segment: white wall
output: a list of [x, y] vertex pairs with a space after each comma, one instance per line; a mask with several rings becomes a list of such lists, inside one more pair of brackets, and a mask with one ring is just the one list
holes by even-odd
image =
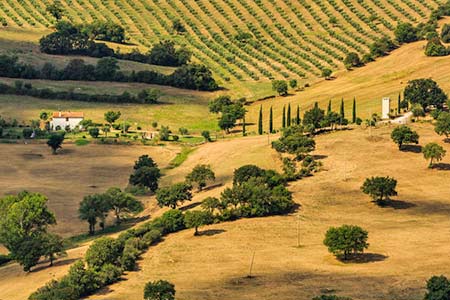
[[390, 98], [386, 97], [382, 99], [382, 114], [381, 118], [384, 119], [389, 119], [390, 109], [390, 102], [391, 102]]
[[60, 126], [62, 131], [63, 130], [67, 127], [65, 126], [70, 126], [71, 131], [72, 130], [77, 126], [79, 125], [79, 123], [84, 119], [82, 118], [68, 118], [68, 120], [65, 118], [56, 118], [54, 117], [50, 123], [51, 125], [52, 130], [56, 130], [56, 126]]

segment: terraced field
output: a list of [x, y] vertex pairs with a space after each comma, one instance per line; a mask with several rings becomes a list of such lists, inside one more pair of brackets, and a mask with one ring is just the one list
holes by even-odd
[[[162, 39], [173, 38], [181, 45], [185, 45], [193, 51], [194, 59], [207, 64], [222, 81], [239, 81], [243, 80], [264, 81], [275, 78], [306, 78], [310, 80], [319, 76], [324, 68], [339, 69], [343, 67], [342, 61], [347, 53], [353, 51], [362, 54], [368, 51], [368, 46], [378, 37], [391, 36], [398, 22], [405, 21], [416, 23], [426, 20], [431, 12], [441, 1], [435, 0], [235, 0], [62, 0], [67, 18], [74, 22], [89, 22], [95, 20], [109, 20], [121, 24], [126, 30], [130, 42], [143, 47], [148, 48]], [[10, 27], [21, 27], [35, 31], [47, 31], [52, 23], [52, 17], [44, 10], [51, 0], [5, 0], [0, 2], [0, 23], [6, 23]], [[186, 34], [174, 35], [171, 24], [175, 20], [181, 20], [187, 30]]]

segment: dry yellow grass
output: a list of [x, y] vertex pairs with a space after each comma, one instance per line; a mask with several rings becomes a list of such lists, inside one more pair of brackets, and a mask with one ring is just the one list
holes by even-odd
[[150, 155], [161, 167], [165, 167], [179, 149], [173, 146], [159, 147], [133, 146], [119, 146], [97, 145], [76, 146], [72, 144], [63, 145], [59, 155], [52, 155], [48, 145], [44, 144], [0, 144], [0, 155], [4, 162], [0, 168], [0, 188], [2, 195], [16, 193], [25, 190], [42, 193], [49, 198], [49, 207], [56, 215], [58, 224], [53, 230], [65, 236], [77, 234], [86, 232], [87, 225], [78, 219], [78, 209], [79, 203], [85, 195], [102, 192], [110, 187], [115, 186], [123, 188], [127, 185], [134, 161], [141, 155], [146, 154]]
[[[318, 137], [316, 155], [322, 155], [325, 170], [311, 177], [292, 184], [295, 199], [301, 206], [300, 238], [302, 247], [297, 249], [297, 215], [244, 220], [214, 225], [204, 229], [218, 229], [217, 235], [194, 237], [191, 230], [171, 235], [158, 245], [147, 252], [140, 263], [140, 271], [129, 273], [125, 280], [103, 291], [90, 299], [141, 299], [145, 282], [150, 280], [167, 279], [176, 284], [178, 299], [309, 299], [327, 289], [357, 299], [422, 299], [426, 279], [434, 274], [448, 274], [450, 270], [448, 255], [449, 248], [448, 241], [450, 194], [447, 184], [448, 174], [446, 170], [428, 170], [426, 162], [420, 153], [400, 152], [390, 140], [389, 136], [392, 126], [373, 130], [373, 137], [369, 138], [367, 130], [344, 131]], [[357, 224], [369, 230], [369, 262], [344, 264], [335, 260], [322, 244], [324, 234], [328, 227], [343, 224]], [[394, 207], [381, 208], [372, 203], [359, 189], [364, 179], [373, 175], [389, 175], [398, 179], [398, 195]], [[431, 141], [438, 141], [450, 152], [450, 145], [443, 143], [441, 138], [434, 134], [430, 125], [413, 125], [422, 137], [421, 146]], [[223, 157], [224, 163], [234, 160], [233, 155], [245, 156], [245, 147], [238, 147]], [[253, 251], [255, 251], [254, 279], [246, 279]]]

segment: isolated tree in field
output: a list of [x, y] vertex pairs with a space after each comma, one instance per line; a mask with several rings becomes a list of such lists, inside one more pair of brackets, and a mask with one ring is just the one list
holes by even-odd
[[287, 107], [283, 106], [282, 115], [282, 128], [285, 128], [286, 126], [286, 108]]
[[441, 275], [442, 276], [433, 276], [429, 279], [428, 279], [426, 287], [427, 291], [424, 298], [426, 300], [450, 300], [450, 282], [445, 276]]
[[409, 127], [405, 125], [402, 125], [397, 127], [393, 130], [391, 134], [391, 138], [399, 147], [399, 149], [402, 149], [402, 145], [407, 144], [412, 144], [410, 143], [418, 144], [419, 140], [419, 136], [416, 131], [414, 131]]
[[401, 112], [401, 106], [402, 108], [401, 100], [401, 96], [400, 92], [398, 96], [397, 107], [397, 113], [400, 114]]
[[333, 254], [337, 257], [346, 260], [349, 258], [350, 254], [356, 254], [361, 253], [368, 248], [369, 244], [367, 242], [368, 236], [368, 232], [358, 226], [350, 225], [343, 225], [340, 227], [330, 227], [326, 233], [324, 241], [323, 240], [324, 245], [328, 247], [328, 251]]
[[262, 106], [260, 106], [258, 121], [258, 134], [261, 135], [263, 134], [263, 117]]
[[157, 202], [160, 207], [166, 206], [175, 209], [179, 205], [186, 201], [191, 201], [192, 197], [192, 187], [190, 184], [182, 182], [184, 183], [176, 183], [171, 186], [158, 189], [156, 195]]
[[156, 167], [152, 167], [144, 166], [135, 170], [133, 174], [131, 174], [129, 179], [129, 183], [136, 186], [141, 186], [150, 189], [150, 191], [155, 192], [158, 188], [158, 183], [161, 176], [160, 168]]
[[43, 195], [36, 193], [31, 193], [24, 191], [15, 196], [7, 196], [0, 199], [0, 243], [8, 249], [11, 257], [23, 266], [24, 271], [28, 271], [38, 263], [40, 257], [46, 255], [46, 251], [51, 251], [46, 247], [50, 245], [43, 243], [47, 236], [47, 230], [50, 225], [56, 224], [56, 220], [54, 214], [48, 209], [47, 205], [48, 199]]
[[418, 40], [418, 36], [417, 29], [410, 23], [400, 23], [397, 27], [394, 32], [396, 39], [399, 43], [410, 43]]
[[197, 211], [187, 211], [184, 216], [184, 220], [186, 228], [193, 228], [195, 229], [194, 233], [194, 237], [198, 235], [198, 228], [202, 226], [212, 224], [214, 220], [213, 216], [210, 212], [206, 211], [201, 211], [195, 210]]
[[104, 221], [108, 212], [111, 208], [110, 204], [105, 199], [104, 195], [98, 194], [89, 195], [84, 197], [80, 203], [79, 210], [79, 218], [88, 222], [89, 224], [89, 234], [95, 234], [95, 227], [99, 218], [101, 222], [105, 222]]
[[201, 134], [202, 136], [204, 138], [206, 142], [210, 142], [211, 141], [210, 132], [205, 130], [204, 132], [203, 130]]
[[429, 143], [423, 147], [422, 152], [426, 160], [430, 160], [429, 167], [430, 168], [434, 167], [433, 166], [433, 162], [436, 161], [438, 162], [442, 160], [446, 153], [446, 150], [441, 146], [436, 143]]
[[48, 233], [44, 236], [43, 242], [42, 240], [43, 250], [43, 256], [49, 259], [50, 263], [50, 266], [53, 266], [53, 263], [57, 256], [61, 256], [67, 253], [65, 252], [64, 247], [64, 243], [63, 238], [59, 236], [54, 234]]
[[280, 96], [286, 96], [288, 93], [288, 85], [286, 81], [282, 80], [273, 80], [272, 83], [272, 90], [276, 91]]
[[104, 195], [105, 199], [109, 204], [109, 205], [114, 211], [116, 219], [116, 223], [119, 224], [123, 215], [126, 214], [135, 214], [143, 211], [143, 206], [142, 202], [137, 199], [130, 194], [125, 192], [121, 191], [121, 189], [116, 187], [112, 187], [107, 190]]
[[51, 15], [58, 21], [62, 18], [65, 12], [65, 11], [63, 8], [63, 6], [59, 0], [55, 0], [52, 4], [50, 4], [46, 7], [46, 11]]
[[65, 134], [63, 133], [52, 133], [47, 141], [47, 145], [52, 149], [52, 154], [56, 155], [58, 149], [62, 148], [62, 144], [64, 140], [65, 136]]
[[119, 111], [109, 111], [104, 114], [105, 121], [109, 123], [111, 127], [120, 117], [121, 115], [121, 112]]
[[296, 125], [300, 125], [301, 121], [300, 116], [300, 108], [297, 104], [296, 117], [295, 121]]
[[395, 179], [388, 176], [389, 177], [375, 177], [367, 178], [361, 187], [363, 193], [370, 195], [375, 202], [380, 205], [384, 204], [388, 200], [390, 196], [396, 196], [397, 194], [396, 188], [397, 182]]
[[330, 78], [332, 74], [332, 70], [327, 68], [322, 70], [322, 75], [321, 73], [322, 77], [323, 77], [327, 80], [330, 79]]
[[436, 82], [431, 79], [417, 79], [415, 80], [409, 81], [407, 86], [404, 91], [404, 100], [405, 100], [413, 104], [420, 104], [425, 111], [428, 106], [433, 105], [441, 109], [443, 105], [448, 99], [447, 95], [443, 91]]
[[175, 286], [171, 283], [167, 281], [163, 280], [159, 280], [159, 281], [148, 282], [145, 286], [144, 291], [144, 300], [175, 300]]
[[207, 165], [201, 164], [196, 166], [195, 166], [191, 172], [186, 177], [186, 182], [192, 184], [197, 184], [198, 186], [199, 191], [200, 191], [205, 187], [206, 187], [208, 181], [214, 181], [215, 179], [215, 175], [210, 166], [211, 165]]
[[445, 135], [447, 139], [448, 138], [450, 133], [450, 113], [446, 112], [441, 112], [438, 117], [435, 126], [435, 132], [440, 135]]
[[354, 52], [348, 53], [344, 60], [344, 64], [347, 69], [349, 70], [355, 67], [359, 67], [363, 65], [360, 58], [358, 54]]

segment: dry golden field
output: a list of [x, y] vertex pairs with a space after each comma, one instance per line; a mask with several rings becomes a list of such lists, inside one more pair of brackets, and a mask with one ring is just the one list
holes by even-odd
[[43, 142], [42, 144], [0, 144], [0, 154], [4, 162], [0, 167], [0, 188], [2, 195], [17, 193], [23, 190], [42, 193], [49, 198], [49, 207], [56, 215], [58, 224], [55, 228], [56, 232], [67, 236], [86, 232], [87, 225], [78, 219], [78, 206], [83, 197], [90, 194], [102, 192], [113, 186], [125, 188], [128, 182], [128, 178], [132, 171], [134, 162], [140, 155], [147, 154], [154, 158], [160, 167], [165, 167], [176, 154], [178, 150], [175, 146], [157, 147], [136, 146], [130, 147], [92, 144], [84, 146], [77, 146], [73, 144], [65, 144], [58, 155], [52, 155], [48, 146]]
[[[126, 275], [124, 280], [90, 298], [104, 300], [141, 299], [145, 283], [150, 280], [167, 279], [176, 285], [178, 299], [308, 299], [327, 290], [356, 299], [392, 299], [409, 300], [422, 299], [426, 279], [432, 275], [449, 273], [450, 190], [448, 186], [449, 159], [445, 158], [439, 169], [429, 170], [426, 162], [415, 147], [401, 153], [390, 138], [391, 125], [372, 130], [372, 137], [367, 129], [359, 128], [318, 136], [315, 154], [324, 164], [323, 171], [290, 185], [295, 199], [301, 206], [300, 211], [288, 216], [249, 219], [214, 225], [207, 228], [210, 234], [196, 237], [188, 230], [168, 236], [162, 243], [149, 249], [140, 262], [140, 270]], [[210, 163], [217, 174], [216, 184], [229, 185], [234, 168], [247, 163], [255, 163], [267, 168], [279, 168], [278, 156], [267, 144], [267, 136], [220, 141], [201, 146], [179, 168], [168, 171], [163, 181], [175, 182], [182, 179], [187, 172], [198, 163]], [[86, 247], [69, 250], [69, 255], [52, 268], [43, 268], [26, 275], [14, 264], [0, 268], [0, 300], [25, 299], [27, 295], [50, 279], [66, 273], [69, 263], [83, 255]], [[369, 246], [366, 262], [346, 264], [336, 261], [321, 243], [328, 227], [343, 224], [355, 224], [369, 230]], [[364, 178], [374, 175], [390, 175], [398, 180], [398, 196], [391, 207], [380, 208], [359, 190]], [[450, 152], [450, 146], [435, 134], [430, 124], [411, 124], [421, 135], [420, 145], [436, 140]], [[30, 160], [23, 157], [27, 145], [6, 147], [17, 147], [15, 166], [26, 164]], [[207, 196], [217, 196], [224, 187], [220, 186], [197, 194], [193, 201], [199, 201]], [[253, 252], [255, 257], [252, 279], [246, 278]], [[148, 199], [147, 203], [154, 217], [163, 211], [155, 211], [154, 199]], [[78, 151], [55, 157], [69, 162]], [[300, 214], [300, 248], [296, 247], [298, 216]], [[162, 164], [165, 153], [154, 154], [148, 150]], [[22, 181], [35, 181], [25, 171]], [[129, 167], [134, 158], [129, 157]], [[47, 149], [41, 149], [48, 156]]]

